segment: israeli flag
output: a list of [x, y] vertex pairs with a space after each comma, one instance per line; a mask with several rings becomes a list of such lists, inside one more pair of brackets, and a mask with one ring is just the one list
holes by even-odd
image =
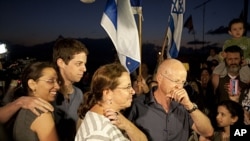
[[170, 14], [168, 23], [167, 36], [168, 40], [167, 55], [168, 58], [177, 58], [179, 53], [180, 47], [181, 38], [182, 34], [183, 24], [183, 15], [185, 11], [185, 0], [172, 0], [171, 14]]
[[130, 1], [132, 8], [133, 14], [142, 14], [142, 0], [130, 0]]
[[139, 67], [141, 58], [140, 57], [140, 52], [139, 37], [137, 28], [134, 16], [132, 12], [131, 3], [130, 5], [130, 0], [107, 0], [107, 2], [101, 22], [101, 25], [105, 30], [108, 34], [112, 41], [117, 51], [120, 62], [123, 66], [125, 66], [128, 71], [128, 72], [132, 73], [134, 71]]

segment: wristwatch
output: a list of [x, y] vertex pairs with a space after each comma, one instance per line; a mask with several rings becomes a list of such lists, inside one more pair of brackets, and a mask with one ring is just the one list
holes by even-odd
[[187, 110], [189, 114], [190, 113], [191, 113], [199, 108], [198, 107], [194, 102], [193, 104], [193, 108], [189, 110]]

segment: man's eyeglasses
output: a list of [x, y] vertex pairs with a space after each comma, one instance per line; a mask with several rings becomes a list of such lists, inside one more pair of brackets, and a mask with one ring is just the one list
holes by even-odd
[[133, 90], [132, 86], [129, 86], [125, 87], [117, 87], [117, 89], [124, 89], [128, 91], [129, 93], [131, 90], [132, 88]]
[[51, 79], [46, 80], [40, 79], [37, 80], [40, 81], [44, 81], [50, 84], [56, 84], [60, 85], [62, 83], [60, 81]]
[[172, 82], [176, 83], [177, 84], [183, 85], [183, 87], [187, 86], [188, 84], [189, 83], [185, 81], [175, 80], [171, 79], [168, 77], [162, 74], [161, 74], [163, 77], [171, 81]]

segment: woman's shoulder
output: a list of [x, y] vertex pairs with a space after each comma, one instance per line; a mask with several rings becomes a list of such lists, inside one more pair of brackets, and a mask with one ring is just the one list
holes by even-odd
[[82, 128], [88, 128], [88, 130], [92, 132], [93, 131], [104, 131], [104, 130], [112, 128], [113, 126], [109, 119], [104, 116], [94, 112], [90, 111], [88, 111], [85, 116], [81, 124], [83, 124]]
[[31, 128], [36, 129], [40, 128], [47, 127], [48, 130], [50, 126], [51, 127], [55, 125], [54, 118], [52, 112], [44, 112], [39, 115], [41, 116], [37, 116], [33, 123], [32, 122]]
[[39, 122], [44, 122], [45, 120], [45, 122], [50, 120], [54, 120], [54, 117], [52, 112], [45, 112], [41, 113], [40, 111], [40, 116], [37, 116], [36, 120], [41, 121]]

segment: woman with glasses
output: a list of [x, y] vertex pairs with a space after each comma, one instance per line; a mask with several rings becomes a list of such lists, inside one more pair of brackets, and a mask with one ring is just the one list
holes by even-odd
[[125, 141], [130, 140], [143, 141], [147, 140], [145, 135], [134, 125], [120, 113], [120, 111], [130, 106], [132, 101], [132, 97], [135, 93], [135, 92], [131, 85], [130, 75], [122, 65], [118, 63], [112, 63], [100, 67], [93, 75], [90, 87], [90, 91], [84, 94], [84, 101], [80, 106], [78, 110], [79, 117], [82, 119], [75, 138], [75, 141], [90, 140]]
[[[51, 102], [55, 100], [57, 92], [60, 88], [58, 82], [58, 76], [55, 70], [51, 64], [44, 62], [36, 62], [31, 64], [26, 67], [22, 74], [21, 81], [21, 87], [14, 93], [19, 95], [17, 96], [24, 96], [37, 97], [46, 101]], [[39, 110], [40, 116], [35, 115], [31, 110], [21, 109], [18, 113], [15, 121], [13, 131], [13, 135], [14, 141], [58, 141], [54, 120], [52, 112], [43, 112]], [[34, 108], [33, 111], [38, 110]]]

